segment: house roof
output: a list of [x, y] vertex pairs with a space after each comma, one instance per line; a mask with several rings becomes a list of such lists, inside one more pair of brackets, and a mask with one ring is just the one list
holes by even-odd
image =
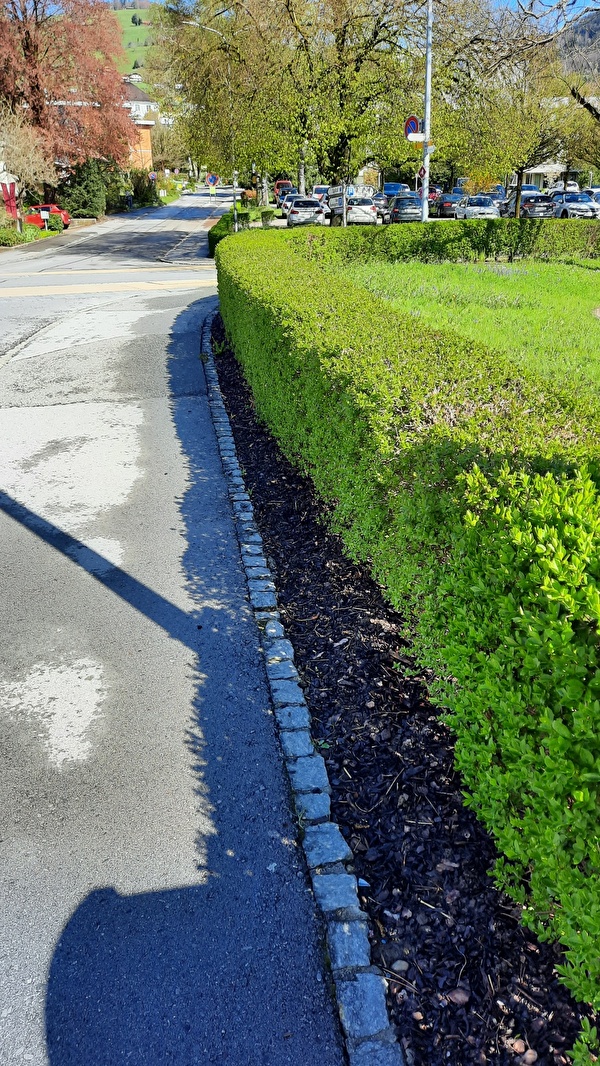
[[132, 102], [140, 102], [153, 103], [152, 99], [149, 95], [136, 85], [131, 83], [126, 79], [124, 79], [124, 85], [126, 98]]

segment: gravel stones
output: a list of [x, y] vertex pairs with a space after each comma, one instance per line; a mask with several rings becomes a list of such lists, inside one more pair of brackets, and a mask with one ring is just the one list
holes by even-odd
[[303, 833], [302, 842], [316, 900], [327, 921], [327, 941], [342, 1027], [345, 1033], [351, 1066], [404, 1066], [402, 1052], [389, 1025], [385, 1000], [386, 982], [371, 963], [367, 927], [358, 900], [356, 879], [344, 864], [352, 864], [353, 855], [338, 826], [330, 821], [330, 785], [323, 757], [315, 753], [310, 732], [310, 717], [294, 660], [294, 650], [280, 622], [275, 588], [263, 549], [263, 541], [254, 523], [252, 503], [245, 488], [227, 415], [222, 401], [210, 341], [212, 320], [209, 316], [203, 327], [202, 344], [210, 405], [238, 534], [250, 601], [258, 625], [261, 629], [267, 677], [282, 749]]

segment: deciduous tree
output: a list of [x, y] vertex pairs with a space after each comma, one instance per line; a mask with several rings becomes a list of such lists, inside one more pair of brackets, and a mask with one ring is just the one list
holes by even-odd
[[118, 23], [104, 0], [0, 0], [0, 95], [14, 111], [24, 108], [30, 123], [39, 133], [55, 159], [70, 165], [94, 156], [107, 156], [123, 160], [127, 159], [129, 142], [134, 132], [130, 118], [123, 106], [124, 97], [122, 81], [114, 62], [120, 50]]

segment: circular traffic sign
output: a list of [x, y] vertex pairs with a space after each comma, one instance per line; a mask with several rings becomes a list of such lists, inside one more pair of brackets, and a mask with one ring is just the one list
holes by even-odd
[[407, 118], [404, 125], [404, 134], [407, 138], [409, 133], [419, 133], [419, 120], [416, 116], [412, 115]]
[[216, 186], [220, 180], [218, 175], [213, 173], [208, 173], [205, 180], [207, 185], [211, 185]]

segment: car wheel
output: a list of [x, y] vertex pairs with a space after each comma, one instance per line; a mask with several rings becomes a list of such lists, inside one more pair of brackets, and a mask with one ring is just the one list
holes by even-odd
[[560, 215], [561, 219], [565, 219], [569, 218], [569, 216], [568, 211], [564, 210]]

